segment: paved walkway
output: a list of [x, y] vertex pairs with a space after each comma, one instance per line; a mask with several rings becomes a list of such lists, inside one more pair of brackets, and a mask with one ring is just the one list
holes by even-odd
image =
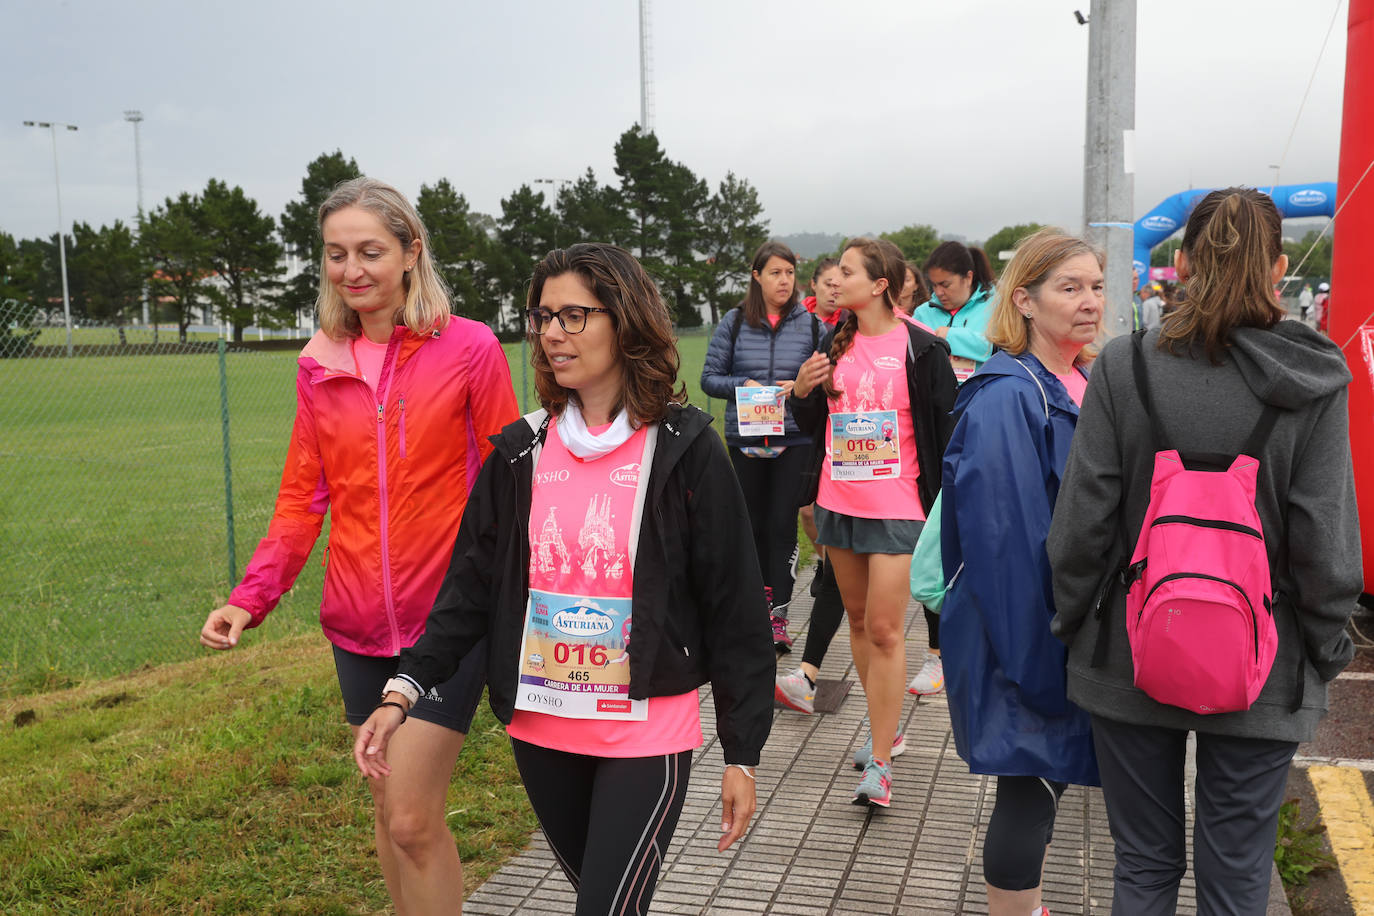
[[[954, 750], [944, 695], [920, 698], [907, 695], [903, 713], [907, 751], [894, 762], [894, 798], [890, 810], [868, 810], [849, 803], [860, 773], [852, 769], [851, 753], [866, 737], [865, 703], [850, 657], [847, 626], [832, 643], [822, 677], [852, 679], [852, 689], [836, 713], [807, 716], [779, 709], [758, 772], [758, 812], [747, 836], [727, 853], [718, 853], [720, 751], [714, 735], [714, 712], [707, 687], [701, 688], [704, 745], [695, 758], [693, 779], [676, 835], [665, 861], [652, 911], [667, 914], [911, 914], [915, 916], [986, 913], [981, 857], [982, 836], [994, 801], [992, 779], [971, 775]], [[1044, 901], [1054, 915], [1110, 913], [1112, 849], [1100, 790], [1070, 787], [1062, 799], [1045, 873]], [[539, 833], [527, 851], [516, 857], [471, 895], [464, 907], [469, 916], [572, 913], [576, 899]], [[793, 603], [794, 652], [780, 660], [780, 671], [796, 665], [811, 607], [805, 572]], [[924, 617], [914, 602], [907, 611], [909, 669], [914, 672], [926, 644]], [[1189, 876], [1181, 890], [1178, 914], [1195, 914], [1194, 889]], [[1279, 890], [1269, 913], [1288, 913]]]

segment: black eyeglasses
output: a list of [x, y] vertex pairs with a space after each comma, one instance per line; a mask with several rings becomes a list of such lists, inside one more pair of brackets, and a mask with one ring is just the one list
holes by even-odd
[[578, 334], [585, 330], [588, 314], [594, 312], [612, 314], [610, 309], [598, 307], [566, 306], [556, 312], [540, 307], [526, 309], [528, 326], [535, 335], [543, 335], [555, 317], [564, 331], [569, 334]]

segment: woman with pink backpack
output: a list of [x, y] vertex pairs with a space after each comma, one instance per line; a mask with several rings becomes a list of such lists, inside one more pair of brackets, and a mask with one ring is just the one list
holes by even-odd
[[1344, 628], [1363, 585], [1345, 400], [1351, 376], [1337, 345], [1299, 321], [1288, 321], [1273, 292], [1287, 265], [1280, 238], [1281, 218], [1270, 197], [1252, 189], [1232, 188], [1205, 195], [1190, 215], [1176, 263], [1187, 300], [1156, 329], [1111, 341], [1099, 356], [1085, 397], [1047, 545], [1054, 576], [1054, 633], [1068, 645], [1068, 697], [1092, 716], [1093, 735], [1116, 855], [1113, 913], [1173, 913], [1186, 862], [1185, 763], [1187, 735], [1196, 732], [1194, 863], [1199, 914], [1265, 912], [1277, 822], [1289, 765], [1299, 742], [1310, 739], [1326, 710], [1327, 684], [1351, 659], [1354, 648]]

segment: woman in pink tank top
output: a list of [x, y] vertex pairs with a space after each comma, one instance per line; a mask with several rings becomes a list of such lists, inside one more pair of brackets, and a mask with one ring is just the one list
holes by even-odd
[[903, 626], [911, 555], [928, 510], [939, 490], [940, 458], [949, 431], [948, 412], [954, 403], [955, 383], [947, 346], [933, 333], [897, 315], [897, 297], [904, 285], [905, 265], [894, 245], [859, 237], [849, 242], [841, 257], [840, 306], [851, 312], [836, 333], [801, 367], [793, 390], [794, 414], [827, 442], [815, 510], [819, 538], [835, 574], [849, 619], [855, 664], [865, 691], [871, 727], [871, 742], [856, 753], [855, 764], [865, 773], [854, 793], [854, 804], [888, 807], [891, 799], [891, 759], [905, 749], [898, 725], [906, 682]]

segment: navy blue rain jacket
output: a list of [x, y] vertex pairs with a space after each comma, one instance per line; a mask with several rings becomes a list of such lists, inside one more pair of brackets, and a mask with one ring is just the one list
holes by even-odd
[[742, 323], [732, 349], [731, 338], [735, 324], [743, 320], [742, 309], [733, 309], [722, 318], [709, 344], [701, 376], [701, 388], [707, 396], [726, 400], [725, 441], [730, 447], [807, 445], [811, 438], [799, 429], [788, 406], [783, 436], [741, 437], [738, 432], [738, 421], [735, 406], [735, 389], [750, 379], [770, 385], [781, 379], [794, 379], [802, 363], [812, 355], [818, 342], [829, 330], [799, 303], [795, 303], [774, 328], [768, 325], [757, 328]]
[[1100, 785], [1088, 715], [1066, 699], [1066, 649], [1049, 631], [1055, 611], [1046, 540], [1079, 412], [1062, 383], [1028, 352], [1017, 357], [997, 352], [960, 390], [954, 412], [958, 419], [943, 460], [942, 552], [946, 581], [952, 580], [941, 611], [940, 634], [949, 707], [957, 751], [973, 773], [1034, 776], [1081, 785]]

